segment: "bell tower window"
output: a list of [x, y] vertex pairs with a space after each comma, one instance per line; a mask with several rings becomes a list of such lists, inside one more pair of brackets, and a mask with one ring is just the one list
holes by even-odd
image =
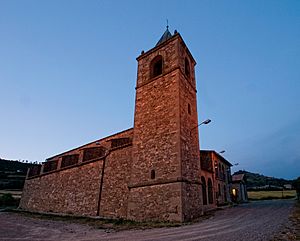
[[153, 78], [162, 74], [163, 60], [161, 55], [156, 56], [152, 61], [151, 66], [151, 78]]
[[189, 79], [190, 75], [190, 69], [189, 62], [187, 58], [185, 58], [185, 74]]

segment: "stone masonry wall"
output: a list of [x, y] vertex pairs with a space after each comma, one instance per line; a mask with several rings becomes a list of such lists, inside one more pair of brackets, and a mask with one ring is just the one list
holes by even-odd
[[151, 170], [155, 171], [156, 175], [155, 180], [159, 179], [164, 180], [170, 178], [176, 178], [180, 176], [180, 168], [178, 147], [178, 137], [179, 133], [178, 118], [178, 108], [176, 104], [178, 101], [178, 89], [176, 83], [176, 77], [171, 73], [162, 77], [142, 87], [137, 89], [136, 98], [135, 127], [134, 131], [133, 158], [130, 183], [132, 184], [147, 183], [153, 181], [150, 176]]
[[132, 188], [130, 191], [130, 197], [128, 209], [128, 219], [143, 221], [149, 220], [156, 221], [177, 221], [182, 222], [181, 195], [181, 185], [180, 181], [175, 183], [172, 183], [160, 185], [155, 185], [144, 187]]
[[98, 200], [102, 166], [103, 162], [101, 161], [95, 162], [57, 172], [47, 175], [39, 176], [41, 177], [26, 180], [20, 204], [20, 208], [27, 210], [34, 211], [65, 213], [81, 215], [96, 215]]
[[[138, 75], [136, 93], [133, 147], [133, 152], [130, 181], [129, 185], [130, 189], [130, 195], [128, 207], [128, 218], [139, 220], [165, 220], [182, 221], [181, 208], [181, 184], [180, 180], [181, 174], [179, 137], [180, 126], [179, 117], [179, 98], [178, 77], [176, 71], [178, 67], [177, 37], [173, 39], [146, 53], [138, 58]], [[160, 54], [163, 60], [162, 69], [162, 74], [152, 78], [151, 73], [151, 62]]]
[[129, 192], [128, 185], [130, 174], [131, 156], [132, 146], [127, 147], [119, 149], [112, 152], [110, 154], [106, 159], [104, 174], [102, 195], [100, 205], [100, 216], [106, 217], [119, 218], [127, 218], [127, 212], [128, 196]]
[[[180, 91], [179, 101], [180, 99], [180, 132], [181, 152], [182, 178], [187, 181], [182, 185], [183, 191], [182, 189], [183, 216], [184, 220], [190, 220], [198, 217], [203, 213], [202, 200], [202, 187], [200, 183], [200, 159], [199, 150], [198, 125], [198, 120], [195, 79], [194, 72], [194, 62], [183, 42], [179, 42], [180, 69], [178, 71], [178, 83]], [[185, 60], [189, 61], [190, 75], [186, 75], [184, 70], [185, 66]]]
[[[66, 213], [80, 215], [87, 215], [96, 216], [98, 212], [98, 203], [101, 189], [100, 215], [105, 217], [116, 218], [121, 217], [125, 218], [127, 214], [128, 183], [132, 144], [129, 143], [119, 147], [115, 146], [111, 149], [111, 140], [115, 140], [119, 138], [127, 138], [132, 139], [132, 134], [133, 130], [130, 129], [93, 142], [52, 157], [47, 160], [57, 160], [61, 161], [62, 157], [67, 155], [80, 154], [79, 162], [71, 166], [61, 168], [58, 164], [58, 169], [36, 176], [28, 178], [25, 182], [23, 193], [20, 203], [20, 208], [27, 210], [34, 211]], [[106, 155], [97, 159], [86, 162], [82, 161], [84, 150], [92, 147], [103, 147], [107, 150]], [[103, 184], [101, 186], [103, 166], [105, 167], [103, 179]]]
[[201, 185], [197, 184], [185, 183], [183, 183], [182, 188], [182, 194], [183, 214], [183, 218], [185, 221], [189, 221], [196, 218], [200, 217], [203, 213], [202, 198], [202, 194]]

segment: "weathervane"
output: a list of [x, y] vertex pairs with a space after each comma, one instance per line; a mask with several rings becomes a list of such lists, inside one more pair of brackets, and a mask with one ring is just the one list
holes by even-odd
[[168, 29], [169, 27], [168, 23], [168, 19], [166, 19], [167, 24], [166, 28]]

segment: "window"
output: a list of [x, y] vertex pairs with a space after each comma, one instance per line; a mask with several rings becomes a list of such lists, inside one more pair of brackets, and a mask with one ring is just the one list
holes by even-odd
[[188, 77], [190, 77], [190, 69], [189, 62], [187, 58], [185, 58], [185, 75]]
[[84, 150], [83, 159], [82, 161], [84, 162], [99, 158], [104, 157], [105, 155], [105, 148], [100, 146], [101, 147], [95, 147], [87, 148]]
[[191, 107], [189, 103], [188, 105], [188, 114], [192, 115], [191, 114]]
[[225, 182], [225, 172], [223, 164], [222, 167], [222, 178]]
[[116, 139], [112, 139], [111, 142], [111, 148], [115, 148], [124, 146], [132, 143], [132, 140], [129, 138], [118, 138]]
[[52, 161], [48, 161], [44, 163], [44, 167], [43, 172], [48, 172], [56, 170], [58, 165], [58, 160], [54, 160]]
[[31, 166], [29, 169], [28, 177], [30, 177], [35, 176], [40, 174], [41, 169], [41, 165], [34, 165], [36, 166]]
[[212, 182], [210, 178], [208, 178], [208, 200], [209, 204], [213, 204], [213, 191]]
[[204, 152], [202, 153], [201, 151], [200, 159], [201, 165], [201, 169], [206, 171], [213, 172], [212, 164], [212, 160], [210, 159], [209, 154], [208, 154]]
[[151, 179], [155, 179], [155, 170], [151, 170]]
[[67, 155], [62, 157], [61, 168], [77, 164], [79, 159], [79, 155], [77, 154], [73, 154], [75, 155]]
[[151, 78], [153, 78], [162, 74], [163, 62], [162, 56], [160, 55], [156, 56], [152, 61], [151, 66]]
[[219, 176], [218, 164], [216, 160], [215, 163], [215, 175], [217, 179]]
[[202, 189], [202, 193], [203, 205], [207, 205], [207, 190], [205, 178], [203, 176], [201, 177]]

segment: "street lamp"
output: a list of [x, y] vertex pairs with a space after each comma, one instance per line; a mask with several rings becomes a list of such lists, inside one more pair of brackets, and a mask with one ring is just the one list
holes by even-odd
[[225, 150], [223, 150], [218, 153], [222, 154], [225, 153]]
[[203, 124], [208, 124], [212, 121], [209, 119], [207, 119], [205, 120], [198, 125], [199, 126]]
[[190, 135], [192, 131], [193, 130], [203, 124], [205, 124], [205, 125], [210, 123], [212, 121], [209, 119], [207, 119], [203, 121], [198, 125], [196, 126], [191, 129], [190, 130]]

